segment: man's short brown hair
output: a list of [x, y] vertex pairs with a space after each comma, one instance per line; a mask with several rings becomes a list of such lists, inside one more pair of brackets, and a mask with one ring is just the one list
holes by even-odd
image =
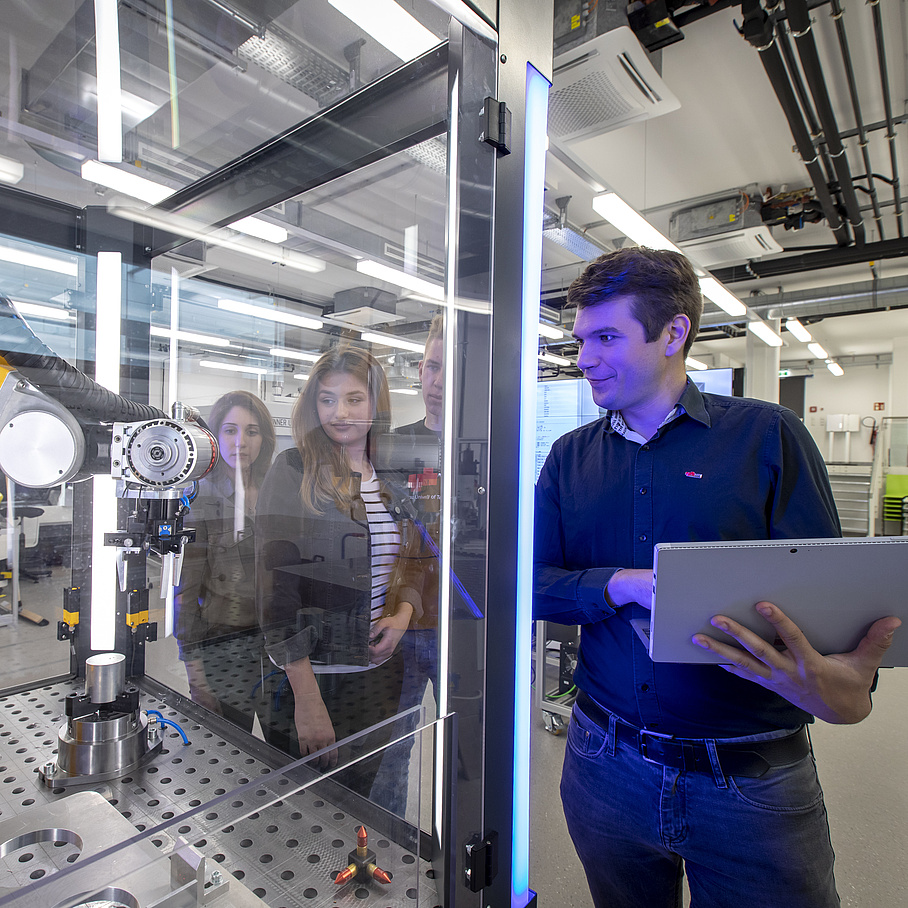
[[647, 343], [655, 341], [674, 317], [681, 313], [689, 318], [691, 326], [684, 348], [684, 356], [688, 354], [698, 332], [703, 303], [698, 279], [689, 261], [679, 253], [642, 247], [629, 247], [599, 256], [570, 286], [567, 297], [568, 305], [576, 305], [578, 309], [594, 306], [618, 296], [632, 296], [631, 313], [642, 324]]

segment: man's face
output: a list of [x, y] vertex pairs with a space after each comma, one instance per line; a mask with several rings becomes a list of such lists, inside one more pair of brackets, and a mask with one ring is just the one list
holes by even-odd
[[632, 296], [617, 296], [607, 301], [578, 310], [573, 332], [580, 345], [577, 364], [591, 385], [593, 399], [598, 406], [606, 409], [636, 411], [657, 398], [670, 374], [671, 363], [666, 349], [671, 340], [669, 326], [654, 342], [646, 343], [643, 325], [633, 316], [631, 309]]
[[437, 420], [441, 420], [443, 413], [444, 391], [443, 382], [444, 372], [442, 339], [436, 339], [429, 343], [425, 348], [423, 360], [418, 365], [419, 376], [422, 384], [422, 393], [427, 414]]

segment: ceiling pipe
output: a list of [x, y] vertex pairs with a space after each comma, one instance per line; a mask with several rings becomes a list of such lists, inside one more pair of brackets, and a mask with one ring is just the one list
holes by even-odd
[[908, 239], [899, 238], [861, 246], [841, 247], [831, 247], [824, 251], [795, 255], [787, 255], [760, 261], [752, 260], [745, 264], [712, 270], [713, 276], [724, 284], [799, 273], [826, 268], [850, 265], [908, 256]]
[[858, 142], [861, 151], [875, 220], [880, 240], [884, 240], [885, 236], [880, 206], [869, 154], [869, 146], [864, 125], [853, 65], [844, 24], [844, 13], [839, 0], [831, 0], [832, 16], [835, 23], [839, 46], [844, 68], [857, 130]]
[[825, 141], [819, 145], [817, 140], [822, 136], [822, 130], [816, 119], [813, 106], [803, 82], [787, 32], [784, 27], [782, 20], [778, 19], [775, 22], [775, 39], [779, 47], [786, 65], [790, 81], [798, 98], [815, 146], [821, 158], [826, 178], [827, 184], [834, 182], [835, 177], [833, 165], [828, 153]]
[[788, 74], [773, 35], [773, 22], [758, 0], [744, 0], [741, 7], [744, 17], [743, 36], [759, 53], [761, 62], [787, 119], [799, 153], [810, 178], [828, 224], [840, 246], [848, 246], [851, 241], [849, 228], [841, 219], [818, 160], [818, 155], [791, 86]]
[[877, 53], [887, 129], [893, 181], [892, 182], [898, 232], [899, 237], [904, 237], [899, 175], [895, 141], [896, 137], [892, 114], [891, 101], [888, 82], [888, 69], [886, 61], [885, 47], [879, 0], [870, 0], [877, 48]]
[[864, 245], [865, 235], [862, 217], [844, 147], [842, 143], [819, 58], [813, 34], [809, 11], [806, 0], [785, 0], [789, 27], [794, 37], [803, 69], [824, 133], [828, 151], [833, 163], [849, 220], [853, 229], [855, 241], [858, 245]]

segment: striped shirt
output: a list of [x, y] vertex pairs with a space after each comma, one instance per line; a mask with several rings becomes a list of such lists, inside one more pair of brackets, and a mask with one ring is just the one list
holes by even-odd
[[372, 586], [371, 593], [371, 622], [376, 622], [381, 618], [393, 570], [397, 561], [400, 545], [400, 531], [382, 501], [380, 495], [380, 485], [374, 470], [371, 479], [361, 481], [361, 495], [365, 505], [370, 534]]

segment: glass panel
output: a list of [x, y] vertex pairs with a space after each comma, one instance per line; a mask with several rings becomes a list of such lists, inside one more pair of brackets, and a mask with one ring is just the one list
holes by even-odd
[[[312, 0], [136, 0], [127, 3], [108, 0], [11, 0], [0, 5], [0, 28], [5, 36], [0, 52], [0, 179], [32, 192], [82, 206], [120, 193], [154, 203], [329, 107], [445, 39], [449, 17], [427, 0], [397, 3]], [[263, 220], [280, 222], [280, 213], [271, 213]]]
[[[413, 833], [420, 823], [404, 824], [350, 792], [343, 778], [358, 770], [355, 762], [326, 775], [313, 771], [311, 759], [275, 767], [268, 749], [251, 750], [244, 740], [239, 747], [233, 734], [211, 731], [149, 691], [142, 691], [142, 706], [161, 710], [164, 742], [153, 766], [110, 781], [104, 791], [32, 788], [33, 762], [52, 757], [50, 742], [23, 735], [16, 752], [5, 759], [4, 799], [16, 804], [17, 812], [0, 818], [0, 862], [5, 870], [0, 903], [7, 906], [107, 904], [133, 906], [154, 904], [255, 906], [328, 905], [350, 902], [396, 906], [441, 903], [423, 837]], [[15, 711], [58, 707], [72, 686], [62, 682], [4, 700], [3, 730], [15, 725]], [[434, 731], [431, 725], [405, 736], [407, 746], [418, 754]], [[402, 719], [392, 721], [394, 738], [403, 738]]]

